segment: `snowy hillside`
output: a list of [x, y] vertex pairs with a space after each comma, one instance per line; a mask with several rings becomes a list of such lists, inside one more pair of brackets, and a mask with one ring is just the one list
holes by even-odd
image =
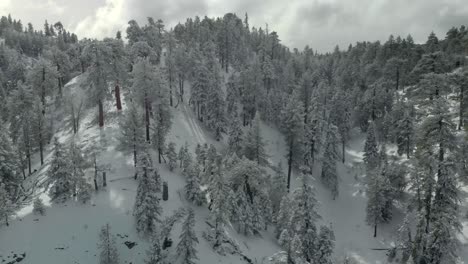
[[[6, 263], [57, 263], [96, 263], [98, 252], [96, 247], [99, 229], [106, 223], [111, 223], [112, 231], [117, 237], [118, 250], [123, 263], [142, 263], [149, 247], [148, 242], [140, 238], [136, 233], [132, 213], [137, 184], [133, 177], [134, 170], [131, 157], [115, 150], [116, 141], [119, 131], [117, 123], [120, 116], [109, 103], [110, 116], [115, 115], [113, 122], [101, 130], [91, 124], [95, 114], [92, 108], [87, 112], [83, 122], [83, 129], [75, 136], [86, 145], [103, 144], [106, 149], [99, 158], [100, 163], [110, 165], [107, 187], [93, 194], [90, 205], [83, 205], [77, 202], [68, 202], [64, 204], [50, 204], [48, 195], [39, 188], [37, 194], [46, 202], [46, 216], [32, 215], [32, 204], [19, 211], [16, 218], [8, 227], [0, 228], [0, 260]], [[386, 251], [374, 250], [393, 246], [398, 225], [384, 225], [378, 238], [372, 238], [373, 229], [365, 224], [366, 189], [363, 183], [364, 174], [362, 161], [364, 139], [363, 135], [355, 131], [347, 149], [346, 163], [339, 166], [340, 188], [340, 196], [334, 201], [328, 191], [318, 180], [313, 183], [320, 203], [319, 208], [323, 223], [332, 225], [336, 236], [336, 246], [335, 253], [338, 260], [348, 255], [361, 263], [386, 263]], [[206, 222], [209, 212], [206, 207], [196, 207], [184, 200], [182, 193], [185, 180], [177, 168], [175, 172], [169, 172], [166, 164], [162, 164], [157, 166], [163, 180], [168, 182], [169, 190], [169, 200], [162, 202], [164, 215], [169, 215], [179, 208], [190, 206], [194, 208], [196, 213], [196, 228], [200, 243], [197, 248], [199, 252], [200, 263], [241, 263], [245, 261], [238, 255], [221, 256], [212, 251], [209, 244], [202, 238], [202, 234], [208, 227]], [[193, 149], [197, 143], [217, 143], [220, 150], [225, 146], [216, 142], [204, 129], [185, 103], [173, 110], [174, 122], [168, 140], [176, 143], [178, 147], [186, 143]], [[260, 236], [246, 237], [238, 234], [232, 228], [229, 234], [238, 244], [244, 254], [255, 263], [268, 263], [267, 258], [280, 250], [271, 228]], [[284, 159], [287, 149], [282, 135], [277, 129], [263, 124], [261, 129], [267, 144], [267, 151], [273, 164]], [[58, 123], [56, 135], [63, 144], [71, 139], [73, 133], [62, 123]], [[464, 244], [464, 256], [468, 258], [468, 221], [464, 221], [464, 234], [459, 237]], [[82, 76], [78, 76], [67, 84], [66, 88], [79, 91]], [[47, 177], [42, 169], [31, 177], [40, 178]], [[394, 223], [399, 223], [402, 216], [397, 212]], [[179, 227], [171, 235], [177, 240]], [[131, 249], [126, 244], [137, 243]], [[87, 172], [91, 180], [92, 172]], [[298, 184], [293, 180], [293, 187]]]

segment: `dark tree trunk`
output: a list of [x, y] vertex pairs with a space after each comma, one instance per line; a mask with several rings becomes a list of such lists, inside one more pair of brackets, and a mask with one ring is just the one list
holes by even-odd
[[344, 139], [343, 141], [342, 139], [342, 162], [344, 165], [345, 161], [345, 144], [346, 144]]
[[400, 71], [399, 67], [397, 67], [396, 72], [396, 90], [399, 90], [399, 79]]
[[375, 224], [374, 227], [374, 235], [372, 236], [376, 237], [377, 235], [377, 224]]
[[106, 187], [107, 185], [106, 174], [105, 170], [102, 175], [103, 179], [103, 187]]
[[100, 100], [98, 101], [99, 115], [99, 127], [103, 127], [104, 125], [104, 116], [103, 105], [102, 100]]
[[287, 183], [287, 187], [288, 193], [290, 190], [291, 175], [292, 169], [292, 160], [293, 152], [292, 148], [293, 142], [291, 139], [289, 147], [288, 162], [288, 172]]
[[183, 102], [184, 92], [184, 81], [181, 74], [180, 76], [179, 74], [179, 90], [180, 94], [181, 102]]
[[169, 98], [170, 96], [170, 105], [172, 108], [173, 104], [173, 86], [172, 73], [172, 69], [171, 72], [169, 74], [169, 82], [170, 94]]
[[43, 109], [43, 114], [45, 114], [45, 103], [46, 105], [45, 98], [45, 89], [44, 85], [45, 79], [45, 69], [44, 67], [42, 73], [42, 77], [41, 94], [41, 98]]
[[460, 96], [459, 101], [460, 99], [459, 108], [459, 121], [458, 130], [461, 130], [463, 126], [463, 121], [464, 115], [463, 117], [464, 105], [463, 103], [464, 99], [464, 88], [463, 83], [460, 88], [461, 89], [460, 94]]
[[145, 98], [145, 116], [146, 134], [146, 138], [147, 142], [150, 142], [150, 118], [149, 103], [147, 98]]
[[42, 132], [39, 132], [39, 143], [40, 157], [41, 167], [44, 163], [43, 147], [43, 145]]
[[119, 112], [122, 108], [121, 102], [120, 89], [119, 85], [117, 84], [115, 87], [115, 91], [116, 105], [118, 111], [119, 109]]
[[160, 165], [162, 163], [161, 159], [162, 151], [161, 147], [158, 147], [158, 160]]
[[406, 153], [408, 160], [410, 157], [410, 141], [409, 141], [410, 139], [408, 135], [407, 134], [406, 149]]
[[30, 176], [32, 174], [32, 170], [31, 157], [30, 148], [28, 144], [27, 149], [27, 154], [28, 166], [28, 170]]

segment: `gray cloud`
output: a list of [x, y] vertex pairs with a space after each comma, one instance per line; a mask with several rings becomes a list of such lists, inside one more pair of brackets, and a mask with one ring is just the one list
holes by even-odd
[[263, 27], [267, 24], [271, 30], [277, 31], [283, 44], [301, 49], [306, 45], [323, 52], [332, 50], [337, 43], [340, 47], [345, 47], [349, 44], [364, 40], [373, 41], [378, 40], [385, 41], [390, 34], [404, 36], [411, 34], [415, 40], [421, 42], [426, 40], [428, 34], [433, 31], [441, 38], [445, 37], [445, 33], [451, 26], [468, 25], [468, 7], [463, 0], [292, 0], [287, 1], [281, 0], [237, 0], [172, 0], [158, 1], [136, 0], [45, 0], [41, 1], [31, 0], [1, 0], [0, 11], [5, 14], [9, 12], [23, 21], [32, 21], [36, 27], [41, 27], [46, 17], [50, 22], [61, 21], [67, 27], [81, 36], [96, 37], [113, 36], [116, 30], [124, 30], [129, 19], [135, 19], [140, 23], [145, 23], [147, 16], [163, 19], [168, 27], [174, 26], [177, 22], [184, 22], [187, 17], [221, 16], [227, 12], [233, 12], [242, 17], [248, 12], [251, 26]]

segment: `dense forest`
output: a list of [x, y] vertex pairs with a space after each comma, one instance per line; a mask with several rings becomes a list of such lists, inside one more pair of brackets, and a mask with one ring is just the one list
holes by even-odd
[[[80, 38], [63, 27], [62, 23], [47, 23], [39, 30], [8, 15], [0, 18], [0, 222], [7, 225], [18, 209], [34, 201], [35, 211], [43, 213], [43, 204], [35, 195], [36, 187], [25, 184], [39, 170], [32, 165], [32, 155], [39, 155], [40, 166], [47, 166], [47, 191], [54, 203], [75, 200], [86, 203], [101, 186], [97, 178], [104, 170], [96, 158], [101, 150], [97, 148], [82, 148], [80, 142], [62, 143], [54, 136], [58, 120], [65, 120], [74, 135], [83, 130], [82, 112], [92, 108], [96, 115], [92, 125], [103, 129], [117, 117], [120, 132], [118, 150], [132, 157], [135, 179], [138, 183], [133, 214], [137, 232], [151, 242], [146, 263], [172, 263], [164, 253], [167, 244], [167, 235], [174, 224], [182, 219], [182, 233], [176, 248], [184, 263], [198, 263], [196, 245], [200, 242], [194, 231], [195, 218], [193, 209], [182, 209], [171, 218], [163, 219], [160, 194], [165, 188], [155, 164], [167, 163], [171, 171], [179, 168], [186, 181], [184, 197], [194, 205], [208, 207], [212, 227], [203, 239], [208, 240], [214, 251], [224, 255], [231, 240], [224, 229], [232, 225], [239, 234], [255, 236], [271, 227], [282, 250], [270, 258], [271, 263], [303, 263], [320, 264], [337, 263], [333, 252], [335, 240], [333, 227], [320, 221], [312, 176], [327, 188], [333, 200], [340, 198], [340, 180], [337, 165], [346, 162], [345, 153], [353, 130], [366, 135], [363, 160], [367, 190], [366, 223], [378, 238], [380, 225], [392, 222], [396, 209], [405, 214], [395, 246], [388, 249], [388, 257], [402, 263], [457, 263], [459, 246], [457, 236], [462, 228], [460, 219], [467, 213], [460, 210], [460, 185], [468, 180], [468, 142], [466, 136], [468, 125], [468, 29], [464, 26], [450, 28], [443, 39], [431, 32], [425, 43], [416, 43], [410, 35], [403, 37], [390, 35], [386, 42], [358, 42], [347, 47], [336, 47], [332, 53], [319, 53], [308, 46], [301, 50], [285, 47], [273, 29], [250, 26], [247, 13], [244, 18], [228, 12], [224, 17], [190, 18], [170, 29], [160, 20], [148, 18], [144, 26], [129, 20], [126, 34], [117, 31], [115, 38], [93, 39]], [[175, 119], [171, 111], [186, 104], [217, 141], [226, 143], [226, 149], [218, 149], [212, 144], [199, 144], [192, 148], [166, 140]], [[280, 129], [288, 146], [282, 163], [272, 165], [261, 134], [261, 122]], [[100, 232], [101, 263], [118, 263], [118, 253], [108, 223]], [[84, 99], [80, 100], [64, 86], [77, 75], [83, 78]], [[387, 149], [396, 145], [398, 155], [389, 155]], [[298, 175], [298, 189], [292, 186], [294, 172]], [[93, 177], [87, 178], [87, 171], [93, 171]], [[108, 112], [111, 107], [118, 115]]]

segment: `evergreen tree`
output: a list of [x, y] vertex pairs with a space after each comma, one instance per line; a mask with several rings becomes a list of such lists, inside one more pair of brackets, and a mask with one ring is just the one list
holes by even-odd
[[102, 227], [99, 235], [99, 239], [98, 248], [101, 250], [100, 255], [100, 264], [118, 264], [119, 262], [119, 257], [117, 249], [116, 244], [115, 236], [111, 233], [111, 228], [109, 224], [108, 223]]
[[282, 163], [280, 161], [276, 167], [274, 167], [274, 173], [271, 179], [271, 186], [269, 192], [269, 200], [271, 201], [273, 218], [274, 219], [276, 220], [276, 217], [280, 208], [280, 205], [283, 198], [283, 196], [287, 195], [286, 180], [286, 178], [282, 167]]
[[294, 164], [298, 163], [301, 155], [301, 143], [303, 134], [303, 130], [304, 110], [301, 104], [298, 104], [298, 95], [293, 94], [289, 99], [285, 107], [281, 112], [282, 116], [282, 121], [283, 129], [286, 135], [286, 140], [288, 148], [287, 161], [288, 159], [288, 175], [287, 186], [288, 192], [290, 189], [291, 175]]
[[319, 235], [318, 236], [317, 247], [315, 257], [314, 256], [315, 262], [313, 263], [324, 264], [332, 264], [333, 262], [333, 252], [335, 239], [333, 230], [325, 226], [321, 226]]
[[185, 187], [184, 186], [185, 191], [185, 195], [186, 199], [192, 202], [198, 206], [201, 206], [205, 201], [204, 193], [201, 188], [201, 185], [200, 180], [201, 182], [200, 175], [201, 173], [199, 168], [200, 167], [195, 164], [191, 164], [187, 169], [185, 173], [187, 177], [187, 181]]
[[168, 166], [169, 164], [169, 170], [171, 171], [175, 170], [174, 169], [177, 165], [177, 155], [176, 151], [175, 144], [174, 142], [170, 142], [166, 151], [166, 155], [169, 161]]
[[181, 264], [195, 264], [198, 259], [197, 255], [197, 251], [195, 247], [199, 242], [194, 229], [195, 223], [195, 214], [193, 209], [189, 209], [187, 217], [185, 221], [182, 226], [182, 232], [180, 236], [180, 240], [177, 246], [177, 253], [178, 257], [182, 260]]
[[[160, 70], [152, 65], [151, 64], [148, 59], [139, 59], [133, 67], [132, 76], [133, 74], [133, 80], [132, 91], [134, 92], [136, 101], [144, 110], [144, 115], [146, 134], [146, 141], [150, 142], [150, 129], [151, 125], [150, 123], [151, 119], [150, 117], [153, 105], [153, 103], [156, 99], [161, 93], [161, 91], [166, 89], [166, 84], [163, 78]], [[162, 98], [159, 100], [163, 100], [166, 98]]]
[[163, 255], [161, 246], [160, 239], [159, 237], [156, 237], [152, 239], [150, 248], [147, 252], [147, 259], [145, 260], [145, 264], [158, 264], [163, 263]]
[[243, 132], [241, 128], [241, 123], [236, 113], [233, 118], [232, 122], [230, 122], [228, 140], [229, 151], [231, 152], [235, 152], [235, 153], [240, 155], [243, 142]]
[[40, 198], [36, 198], [34, 201], [33, 206], [33, 213], [36, 215], [45, 215], [46, 209], [45, 211], [45, 206]]
[[366, 169], [368, 173], [374, 169], [378, 168], [379, 163], [378, 154], [377, 143], [375, 135], [375, 130], [373, 125], [371, 124], [369, 127], [365, 143], [364, 150], [364, 162], [366, 165]]
[[264, 207], [269, 207], [269, 205], [262, 202], [268, 200], [268, 194], [263, 183], [266, 179], [264, 170], [255, 162], [243, 158], [229, 170], [229, 179], [230, 185], [233, 190], [234, 197], [229, 198], [234, 205], [231, 214], [231, 221], [238, 224], [239, 230], [246, 235], [251, 235], [258, 232], [264, 228], [267, 217], [264, 213], [265, 212]]
[[133, 213], [136, 219], [136, 227], [139, 234], [143, 236], [149, 236], [153, 234], [157, 231], [157, 224], [161, 221], [160, 217], [162, 213], [162, 209], [160, 205], [160, 199], [159, 194], [161, 191], [161, 179], [157, 169], [145, 168], [143, 176], [140, 177]]
[[83, 156], [81, 147], [75, 143], [73, 139], [70, 145], [69, 154], [70, 159], [72, 166], [72, 175], [73, 191], [73, 195], [76, 196], [78, 200], [84, 203], [88, 202], [90, 200], [92, 187], [85, 177], [84, 171], [88, 167], [88, 163]]
[[27, 81], [31, 84], [32, 88], [37, 95], [40, 99], [43, 107], [42, 112], [45, 113], [46, 103], [46, 97], [53, 94], [55, 87], [57, 87], [57, 83], [56, 81], [59, 75], [55, 68], [52, 65], [50, 61], [45, 59], [41, 57], [37, 62], [28, 72]]
[[268, 164], [268, 156], [265, 149], [266, 145], [261, 134], [260, 123], [260, 116], [256, 115], [253, 122], [251, 128], [247, 132], [244, 137], [243, 144], [243, 153], [245, 157], [256, 162], [260, 165], [264, 165]]
[[367, 192], [368, 200], [366, 210], [366, 220], [367, 224], [374, 227], [374, 237], [378, 236], [377, 235], [377, 226], [385, 221], [383, 213], [385, 209], [386, 203], [387, 200], [383, 191], [385, 187], [385, 180], [382, 174], [382, 169], [374, 169], [369, 176], [368, 190]]
[[110, 80], [109, 75], [110, 58], [112, 58], [111, 51], [108, 46], [104, 45], [104, 43], [97, 41], [92, 41], [84, 48], [82, 56], [86, 58], [89, 63], [87, 79], [85, 84], [88, 89], [88, 96], [91, 102], [98, 106], [98, 117], [99, 127], [104, 127], [104, 101], [110, 98], [110, 92], [108, 84]]
[[67, 152], [63, 145], [58, 141], [58, 138], [55, 138], [54, 143], [54, 150], [51, 163], [48, 169], [48, 174], [53, 184], [53, 186], [49, 191], [52, 200], [60, 200], [64, 201], [74, 194], [74, 184], [73, 169], [73, 165]]
[[337, 128], [333, 125], [329, 125], [326, 141], [325, 151], [323, 158], [321, 175], [321, 179], [325, 186], [330, 189], [333, 199], [336, 199], [339, 193], [338, 182], [338, 175], [336, 166], [336, 163], [339, 157], [338, 155], [337, 146], [338, 141], [337, 134]]
[[177, 155], [177, 158], [180, 162], [179, 168], [183, 168], [184, 161], [185, 161], [190, 154], [188, 152], [188, 145], [186, 141], [185, 145], [181, 145], [181, 146]]
[[141, 117], [139, 109], [132, 103], [128, 104], [128, 108], [125, 112], [123, 118], [120, 120], [119, 125], [121, 134], [118, 138], [119, 142], [118, 148], [125, 151], [131, 150], [133, 154], [134, 167], [136, 168], [137, 164], [138, 157], [146, 146], [145, 138], [143, 128], [143, 120]]
[[406, 153], [407, 158], [410, 158], [410, 153], [411, 155], [414, 145], [415, 138], [414, 118], [410, 113], [409, 109], [405, 109], [404, 113], [402, 118], [398, 120], [397, 125], [396, 133], [398, 150], [398, 154], [401, 155], [404, 153]]
[[5, 221], [5, 223], [8, 227], [9, 223], [9, 217], [14, 214], [14, 208], [10, 196], [5, 188], [5, 184], [1, 184], [0, 187], [0, 219], [1, 221]]
[[[21, 181], [21, 164], [20, 160], [18, 156], [18, 150], [16, 144], [14, 144], [11, 138], [8, 133], [8, 129], [0, 121], [0, 182], [4, 182], [2, 183], [5, 184], [5, 188], [9, 190], [14, 190], [18, 188]], [[10, 192], [10, 196], [14, 192]]]

